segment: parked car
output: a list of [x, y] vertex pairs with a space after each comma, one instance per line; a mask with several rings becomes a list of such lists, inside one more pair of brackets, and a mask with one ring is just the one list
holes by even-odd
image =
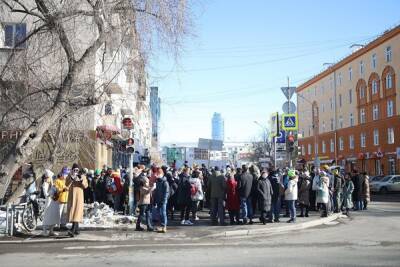
[[383, 194], [389, 192], [400, 192], [400, 175], [389, 175], [387, 176], [386, 176], [382, 179], [378, 181], [374, 181], [370, 183], [370, 190], [373, 192], [378, 192]]
[[382, 175], [377, 175], [375, 176], [374, 176], [370, 178], [370, 184], [372, 182], [376, 182], [381, 180], [386, 176]]

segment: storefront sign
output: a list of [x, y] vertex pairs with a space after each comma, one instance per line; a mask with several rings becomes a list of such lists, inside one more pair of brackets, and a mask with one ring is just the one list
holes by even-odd
[[16, 141], [22, 134], [24, 132], [21, 130], [4, 130], [0, 132], [0, 142], [4, 142], [12, 140]]

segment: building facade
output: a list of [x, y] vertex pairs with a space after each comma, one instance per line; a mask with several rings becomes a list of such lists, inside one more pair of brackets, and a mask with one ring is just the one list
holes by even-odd
[[310, 164], [316, 163], [341, 165], [348, 171], [354, 168], [367, 172], [371, 175], [400, 173], [400, 85], [397, 76], [400, 72], [400, 25], [387, 31], [379, 37], [323, 71], [297, 88], [297, 99], [299, 119], [299, 147], [301, 151], [301, 158]]
[[220, 113], [216, 113], [216, 111], [213, 115], [212, 120], [212, 138], [213, 140], [217, 140], [224, 141], [224, 121]]

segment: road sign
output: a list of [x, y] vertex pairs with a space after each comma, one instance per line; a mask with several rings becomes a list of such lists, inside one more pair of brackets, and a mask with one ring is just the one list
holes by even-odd
[[286, 149], [286, 144], [284, 143], [276, 143], [276, 150], [279, 151], [285, 151]]
[[290, 100], [294, 93], [296, 89], [296, 87], [281, 87], [281, 89], [286, 98]]
[[271, 131], [270, 133], [271, 137], [275, 137], [279, 131], [279, 114], [278, 112], [271, 114], [271, 121], [270, 119], [271, 124], [271, 128], [270, 126]]
[[276, 137], [276, 143], [286, 143], [286, 135], [284, 130], [280, 130], [278, 135]]
[[282, 105], [282, 109], [285, 114], [294, 113], [296, 112], [296, 107], [295, 103], [294, 103], [291, 101], [287, 102], [284, 102], [283, 107]]
[[298, 129], [298, 125], [297, 114], [295, 113], [293, 114], [283, 114], [282, 117], [282, 129], [286, 130], [287, 131], [293, 131]]

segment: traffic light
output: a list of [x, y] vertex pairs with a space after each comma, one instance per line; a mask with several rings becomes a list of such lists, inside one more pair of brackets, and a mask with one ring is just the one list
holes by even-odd
[[288, 142], [289, 152], [293, 152], [294, 150], [295, 140], [293, 135], [289, 135], [287, 140]]
[[126, 142], [126, 152], [129, 153], [133, 153], [135, 152], [134, 145], [134, 139], [132, 138], [128, 138]]

